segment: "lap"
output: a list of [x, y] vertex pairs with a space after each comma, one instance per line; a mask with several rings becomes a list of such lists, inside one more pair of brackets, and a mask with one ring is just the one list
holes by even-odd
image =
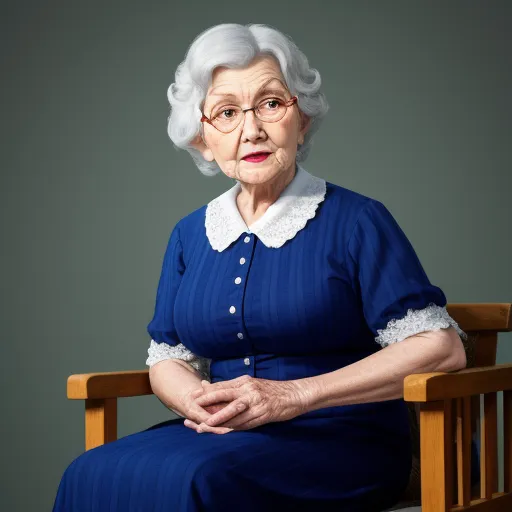
[[[367, 511], [372, 510], [371, 503], [394, 498], [405, 477], [389, 471], [392, 463], [407, 467], [408, 450], [386, 449], [380, 436], [365, 435], [326, 421], [278, 422], [245, 431], [233, 431], [227, 434], [198, 433], [183, 425], [183, 417], [162, 423], [83, 453], [70, 464], [63, 478], [61, 500], [68, 508], [57, 508], [53, 510], [75, 510], [70, 503], [82, 503], [76, 510], [135, 510], [144, 509], [187, 511], [236, 509], [243, 505], [244, 510], [270, 510], [274, 507], [293, 506], [295, 510], [306, 510], [315, 505], [338, 510], [341, 503], [352, 503], [350, 510], [356, 511], [358, 504], [364, 503]], [[101, 507], [110, 502], [110, 508]]]

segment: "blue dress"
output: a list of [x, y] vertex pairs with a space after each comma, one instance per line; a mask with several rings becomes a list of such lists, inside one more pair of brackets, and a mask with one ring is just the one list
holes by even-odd
[[[170, 348], [182, 345], [192, 354], [209, 362], [210, 382], [230, 380], [243, 375], [281, 381], [315, 376], [342, 368], [418, 332], [457, 324], [445, 313], [446, 298], [441, 289], [430, 283], [414, 250], [388, 209], [381, 202], [311, 175], [298, 164], [294, 179], [261, 218], [248, 229], [235, 206], [240, 184], [180, 220], [172, 230], [163, 261], [154, 314], [147, 328], [154, 345]], [[178, 512], [219, 511], [321, 510], [379, 512], [398, 502], [407, 485], [412, 464], [408, 416], [405, 401], [395, 400], [316, 409], [289, 420], [225, 434], [199, 433], [183, 425], [183, 418], [173, 419], [83, 453], [69, 465], [61, 479], [53, 511], [174, 511]]]

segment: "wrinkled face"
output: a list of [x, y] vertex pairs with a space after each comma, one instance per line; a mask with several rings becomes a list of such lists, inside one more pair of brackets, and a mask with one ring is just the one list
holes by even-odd
[[[283, 118], [276, 122], [266, 122], [258, 119], [253, 111], [246, 112], [238, 126], [231, 133], [223, 133], [207, 122], [203, 122], [203, 138], [197, 138], [193, 144], [202, 152], [205, 159], [209, 161], [215, 160], [223, 172], [228, 176], [246, 183], [256, 184], [271, 181], [281, 174], [294, 173], [297, 144], [302, 144], [309, 125], [309, 119], [299, 109], [296, 103], [287, 109]], [[214, 70], [211, 84], [207, 92], [202, 111], [210, 119], [220, 111], [228, 118], [231, 114], [230, 107], [239, 106], [244, 109], [253, 107], [265, 100], [271, 101], [275, 98], [285, 101], [293, 96], [287, 88], [278, 63], [272, 56], [259, 56], [247, 68], [235, 69], [220, 67]], [[271, 152], [265, 160], [258, 162], [253, 162], [242, 159], [246, 154], [258, 151]], [[273, 107], [276, 103], [271, 103], [268, 107]]]

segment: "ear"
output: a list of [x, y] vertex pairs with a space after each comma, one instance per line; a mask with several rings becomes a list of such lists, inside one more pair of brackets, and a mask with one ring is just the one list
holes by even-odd
[[210, 162], [214, 160], [213, 154], [211, 150], [205, 143], [200, 132], [189, 144], [197, 150], [200, 151], [204, 159]]
[[311, 118], [301, 111], [300, 112], [301, 125], [298, 137], [298, 144], [303, 144], [304, 142], [305, 135], [309, 129], [311, 124]]

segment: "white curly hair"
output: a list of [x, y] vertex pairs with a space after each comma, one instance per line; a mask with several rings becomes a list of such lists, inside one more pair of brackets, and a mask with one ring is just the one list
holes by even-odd
[[307, 58], [290, 38], [271, 26], [262, 24], [243, 24], [227, 23], [214, 26], [206, 30], [196, 37], [190, 46], [183, 61], [178, 66], [175, 75], [175, 82], [169, 86], [167, 94], [171, 109], [168, 121], [168, 134], [176, 149], [186, 149], [201, 173], [207, 176], [217, 175], [221, 170], [215, 161], [210, 162], [204, 159], [201, 153], [189, 144], [202, 133], [201, 112], [214, 70], [220, 66], [232, 68], [242, 68], [248, 65], [257, 57], [263, 55], [273, 55], [277, 60], [290, 93], [298, 97], [298, 106], [311, 120], [310, 126], [305, 135], [304, 143], [297, 146], [296, 162], [305, 161], [310, 150], [313, 136], [318, 129], [329, 108], [326, 98], [320, 90], [321, 80], [319, 71], [310, 67]]

